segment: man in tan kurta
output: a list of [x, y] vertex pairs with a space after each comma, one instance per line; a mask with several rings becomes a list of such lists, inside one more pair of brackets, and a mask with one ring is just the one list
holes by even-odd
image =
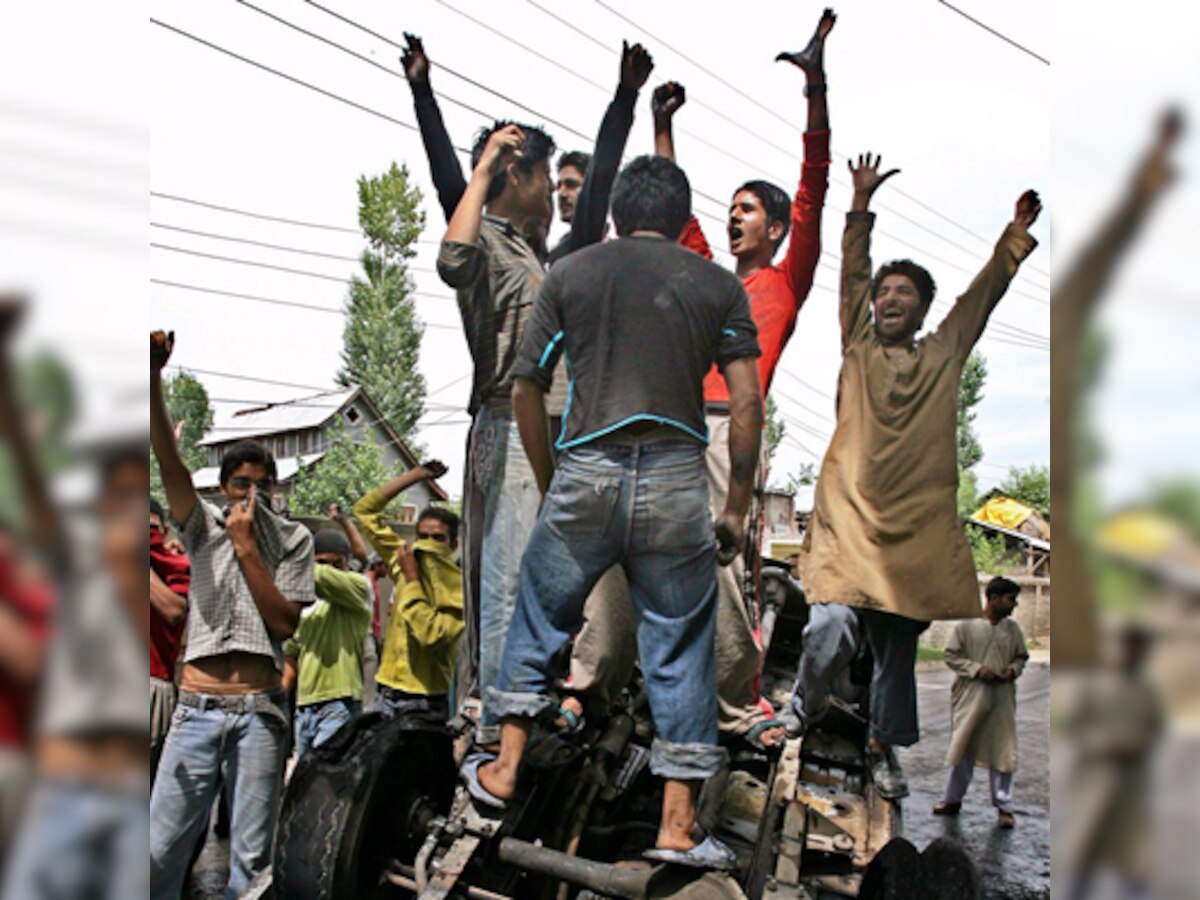
[[875, 215], [867, 210], [873, 191], [898, 170], [879, 175], [879, 159], [868, 154], [851, 167], [855, 192], [844, 235], [840, 311], [844, 360], [839, 377], [837, 427], [821, 469], [810, 526], [802, 550], [801, 573], [810, 602], [856, 606], [874, 654], [869, 761], [878, 791], [890, 800], [909, 792], [891, 747], [915, 744], [918, 738], [914, 668], [917, 638], [931, 620], [978, 617], [976, 580], [971, 556], [957, 513], [956, 417], [962, 367], [1021, 262], [1037, 244], [1027, 232], [1042, 208], [1035, 192], [1027, 191], [1018, 201], [1015, 217], [998, 242], [991, 258], [934, 332], [916, 340], [933, 298], [935, 284], [927, 271], [908, 260], [888, 263], [873, 277], [868, 245]]
[[1016, 682], [1028, 659], [1023, 632], [1011, 617], [1021, 588], [1008, 578], [996, 577], [987, 584], [985, 618], [958, 622], [945, 648], [945, 663], [957, 676], [951, 689], [952, 733], [946, 763], [951, 767], [943, 801], [932, 809], [935, 815], [957, 815], [977, 763], [989, 767], [992, 802], [999, 811], [998, 824], [1003, 828], [1013, 828], [1012, 787], [1017, 758], [1016, 707]]

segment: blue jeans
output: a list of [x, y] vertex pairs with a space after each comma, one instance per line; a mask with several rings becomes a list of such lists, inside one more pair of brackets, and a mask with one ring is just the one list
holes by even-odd
[[376, 699], [376, 709], [387, 718], [404, 717], [420, 713], [421, 718], [428, 720], [436, 719], [445, 722], [449, 717], [449, 707], [447, 695], [420, 695], [406, 693], [380, 684]]
[[334, 735], [348, 720], [362, 713], [362, 702], [348, 697], [343, 697], [298, 707], [294, 724], [297, 759], [310, 749], [319, 746]]
[[117, 900], [146, 896], [148, 882], [145, 852], [148, 829], [145, 781], [138, 790], [47, 782], [35, 786], [22, 824], [8, 858], [8, 871], [0, 896], [14, 900], [22, 898], [82, 897]]
[[220, 778], [224, 779], [231, 815], [230, 875], [225, 895], [230, 900], [239, 896], [251, 880], [270, 863], [271, 842], [279, 804], [289, 724], [283, 693], [254, 694], [229, 697], [181, 693], [165, 743], [150, 803], [150, 858], [151, 898], [179, 899], [193, 849], [206, 829]]
[[540, 496], [535, 477], [524, 451], [515, 419], [500, 415], [485, 406], [477, 412], [472, 431], [472, 470], [482, 495], [482, 527], [479, 588], [479, 662], [478, 681], [482, 703], [481, 722], [475, 738], [481, 743], [494, 743], [499, 737], [499, 717], [489, 704], [487, 689], [497, 683], [504, 643], [517, 601], [522, 556], [538, 515]]
[[637, 638], [656, 735], [652, 745], [651, 770], [662, 777], [684, 780], [708, 778], [721, 769], [727, 754], [717, 746], [718, 728], [714, 634], [717, 608], [716, 553], [702, 445], [688, 441], [669, 440], [633, 445], [597, 443], [570, 450], [561, 459], [522, 561], [518, 603], [504, 647], [498, 687], [488, 693], [496, 716], [538, 716], [554, 707], [548, 693], [553, 677], [550, 664], [581, 624], [584, 601], [603, 572], [620, 562], [626, 570], [637, 620]]

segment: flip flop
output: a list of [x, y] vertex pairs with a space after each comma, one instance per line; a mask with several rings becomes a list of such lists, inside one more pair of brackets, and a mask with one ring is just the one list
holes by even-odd
[[655, 861], [688, 866], [694, 868], [728, 871], [736, 868], [737, 860], [735, 854], [724, 844], [710, 835], [706, 835], [702, 841], [688, 851], [655, 848], [644, 851], [643, 857]]
[[763, 733], [771, 729], [782, 728], [787, 732], [787, 723], [774, 719], [768, 719], [755, 724], [745, 733], [745, 741], [754, 748], [762, 752], [770, 753], [782, 750], [783, 744], [766, 745], [762, 740]]
[[468, 756], [464, 761], [460, 769], [460, 774], [464, 781], [470, 796], [486, 806], [496, 809], [507, 809], [507, 801], [495, 796], [485, 788], [479, 780], [478, 769], [482, 765], [496, 760], [497, 756], [491, 753], [475, 753]]
[[582, 730], [586, 722], [583, 716], [577, 714], [568, 708], [560, 706], [557, 711], [557, 715], [566, 721], [566, 727], [561, 731], [574, 734]]

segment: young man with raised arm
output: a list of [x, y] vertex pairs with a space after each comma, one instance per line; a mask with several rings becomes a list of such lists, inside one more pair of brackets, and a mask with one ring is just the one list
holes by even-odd
[[843, 240], [840, 316], [843, 359], [838, 385], [837, 426], [820, 471], [812, 517], [802, 547], [801, 571], [809, 602], [856, 606], [862, 630], [873, 651], [868, 758], [876, 788], [887, 800], [906, 796], [909, 788], [892, 749], [919, 740], [914, 668], [918, 638], [932, 620], [979, 617], [978, 590], [973, 562], [957, 511], [957, 398], [963, 365], [1018, 268], [1037, 244], [1028, 231], [1042, 209], [1036, 193], [1028, 190], [1017, 201], [1015, 215], [995, 247], [994, 253], [936, 330], [917, 339], [936, 291], [928, 271], [909, 260], [891, 261], [873, 274], [868, 245], [875, 216], [867, 207], [876, 189], [899, 170], [879, 174], [879, 159], [867, 154], [849, 165], [855, 189]]
[[[782, 353], [793, 332], [799, 311], [810, 291], [820, 251], [820, 221], [828, 180], [830, 134], [823, 60], [824, 43], [837, 18], [826, 9], [808, 45], [802, 52], [778, 56], [802, 69], [806, 77], [807, 116], [800, 186], [793, 201], [778, 186], [762, 180], [748, 181], [734, 193], [730, 208], [728, 230], [731, 251], [737, 260], [736, 272], [748, 294], [762, 352], [758, 362], [760, 388], [765, 398]], [[784, 725], [772, 718], [758, 699], [760, 651], [755, 634], [757, 614], [750, 611], [742, 594], [750, 560], [740, 557], [720, 571], [717, 637], [717, 671], [721, 732], [726, 739], [741, 739], [757, 751], [783, 745]], [[576, 691], [610, 698], [620, 686], [604, 682], [627, 678], [629, 672], [605, 662], [625, 644], [632, 620], [626, 599], [606, 597], [607, 604], [589, 604], [587, 623], [578, 640], [573, 659], [572, 686]], [[721, 507], [729, 487], [730, 462], [726, 437], [730, 426], [728, 389], [715, 366], [705, 377], [704, 395], [710, 444], [705, 458], [713, 507]], [[685, 101], [684, 87], [672, 81], [654, 90], [653, 103], [656, 153], [674, 161], [672, 118]], [[693, 215], [679, 240], [684, 246], [711, 259], [710, 247]], [[786, 254], [778, 265], [773, 264], [774, 255], [790, 234]]]
[[[468, 759], [463, 770], [471, 794], [483, 803], [501, 807], [516, 791], [519, 765], [533, 718], [556, 715], [557, 705], [550, 697], [554, 660], [581, 622], [584, 602], [601, 575], [616, 563], [626, 568], [638, 621], [638, 642], [656, 734], [651, 750], [651, 771], [665, 779], [662, 819], [653, 858], [694, 866], [729, 868], [733, 854], [715, 839], [695, 834], [695, 789], [724, 766], [727, 754], [718, 746], [714, 636], [717, 562], [728, 564], [739, 551], [761, 437], [762, 411], [755, 361], [759, 351], [746, 296], [736, 277], [676, 244], [690, 213], [690, 187], [682, 171], [667, 159], [646, 156], [633, 160], [619, 176], [613, 194], [613, 214], [620, 239], [576, 253], [552, 271], [540, 294], [518, 358], [513, 402], [524, 446], [545, 501], [522, 560], [518, 604], [505, 644], [499, 678], [487, 695], [494, 714], [503, 718], [500, 757], [480, 753]], [[702, 379], [715, 361], [729, 383], [732, 425], [726, 436], [733, 465], [727, 501], [714, 523], [705, 478]], [[560, 438], [557, 470], [546, 428], [545, 394], [560, 356], [572, 370], [572, 403]]]
[[168, 501], [192, 562], [185, 658], [177, 705], [164, 746], [150, 804], [151, 897], [178, 900], [192, 850], [206, 826], [222, 774], [230, 797], [231, 819], [229, 897], [236, 897], [267, 864], [278, 807], [290, 717], [280, 679], [284, 663], [283, 642], [295, 632], [303, 607], [314, 601], [313, 542], [308, 529], [277, 514], [270, 505], [276, 470], [273, 456], [260, 444], [244, 440], [224, 452], [219, 485], [226, 502], [222, 508], [199, 499], [177, 445], [162, 389], [162, 370], [171, 356], [175, 336], [154, 331], [150, 340], [150, 435]]

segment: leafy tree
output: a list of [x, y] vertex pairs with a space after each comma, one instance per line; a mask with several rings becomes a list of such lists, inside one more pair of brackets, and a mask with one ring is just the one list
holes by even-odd
[[972, 470], [960, 471], [959, 483], [957, 495], [957, 509], [960, 517], [968, 517], [979, 508], [978, 483], [977, 477]]
[[999, 486], [999, 490], [1007, 496], [1037, 510], [1047, 517], [1050, 513], [1050, 492], [1049, 469], [1043, 465], [1031, 465], [1026, 468], [1010, 467], [1009, 474]]
[[767, 447], [768, 461], [773, 460], [776, 451], [786, 432], [786, 427], [778, 414], [777, 407], [772, 397], [768, 396], [766, 403], [766, 417], [765, 438]]
[[424, 410], [425, 380], [417, 369], [423, 326], [417, 317], [412, 294], [413, 286], [405, 263], [415, 255], [415, 243], [425, 225], [420, 190], [410, 185], [407, 168], [393, 163], [388, 171], [374, 178], [359, 177], [359, 221], [370, 247], [362, 253], [363, 275], [353, 277], [346, 305], [346, 320], [343, 332], [342, 366], [336, 378], [341, 385], [361, 384], [393, 428], [404, 440], [413, 441], [417, 422]]
[[983, 450], [973, 425], [976, 415], [973, 410], [983, 398], [983, 389], [987, 375], [986, 361], [977, 351], [973, 351], [969, 356], [964, 366], [957, 399], [957, 456], [960, 473], [973, 468], [983, 458]]
[[328, 503], [338, 503], [346, 511], [350, 510], [356, 501], [373, 488], [390, 479], [393, 475], [385, 465], [383, 453], [368, 430], [363, 433], [364, 439], [356, 440], [338, 419], [329, 432], [330, 442], [323, 458], [308, 470], [301, 469], [289, 499], [292, 514], [315, 516], [324, 515]]
[[[197, 444], [211, 428], [213, 423], [213, 413], [206, 389], [193, 375], [186, 371], [180, 371], [176, 375], [165, 378], [163, 384], [164, 396], [171, 419], [180, 428], [179, 445], [181, 456], [192, 473], [206, 465], [207, 459], [205, 452]], [[151, 493], [161, 500], [166, 500], [157, 461], [151, 452]]]
[[966, 526], [966, 534], [976, 569], [979, 574], [1002, 575], [1011, 568], [1013, 561], [1008, 558], [1004, 536], [1000, 534], [991, 535], [983, 528], [972, 526]]

